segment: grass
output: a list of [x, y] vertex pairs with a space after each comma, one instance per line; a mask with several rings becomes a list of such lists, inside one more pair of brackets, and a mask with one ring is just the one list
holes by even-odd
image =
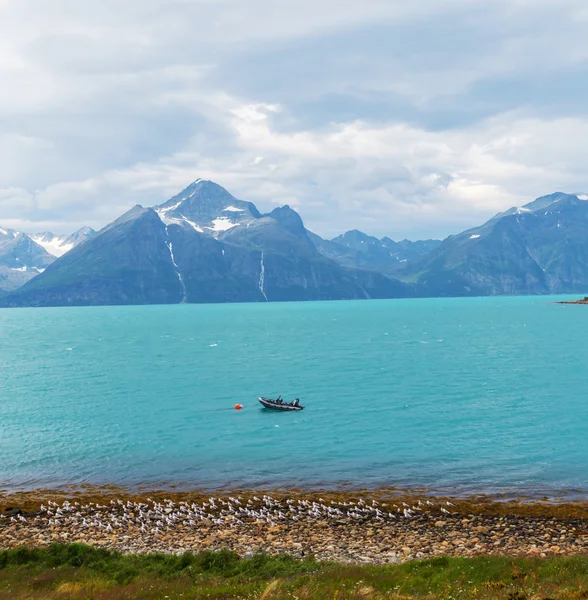
[[558, 557], [542, 559], [527, 559], [500, 557], [442, 558], [384, 566], [349, 566], [261, 554], [245, 560], [228, 551], [180, 555], [124, 555], [79, 544], [65, 545], [56, 544], [44, 549], [22, 548], [0, 552], [0, 598], [62, 600], [70, 599], [99, 600], [160, 598], [165, 599], [225, 599], [302, 600], [393, 599], [397, 600], [422, 599], [457, 600], [473, 598], [483, 600], [565, 600], [588, 599], [588, 557]]

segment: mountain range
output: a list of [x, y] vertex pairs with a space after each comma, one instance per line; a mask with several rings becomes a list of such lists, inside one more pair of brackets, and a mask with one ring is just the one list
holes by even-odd
[[0, 267], [9, 272], [0, 306], [50, 306], [73, 305], [225, 302], [348, 299], [579, 292], [588, 289], [588, 196], [556, 193], [497, 215], [484, 224], [444, 240], [394, 241], [387, 237], [380, 239], [353, 230], [328, 241], [307, 230], [299, 214], [287, 205], [263, 215], [253, 203], [239, 200], [213, 181], [197, 180], [179, 194], [153, 209], [138, 205], [99, 232], [86, 228], [66, 238], [44, 233], [30, 236], [0, 229]]
[[0, 229], [0, 291], [9, 291], [17, 289], [34, 277], [42, 272], [59, 257], [76, 246], [94, 235], [95, 231], [87, 226], [70, 235], [58, 236], [48, 232], [30, 235], [10, 229]]
[[248, 301], [303, 300], [405, 297], [414, 295], [414, 286], [388, 277], [377, 271], [345, 266], [320, 253], [298, 214], [287, 206], [274, 209], [270, 214], [261, 214], [254, 205], [237, 199], [221, 186], [209, 181], [198, 180], [166, 203], [153, 208], [135, 207], [86, 241], [70, 250], [20, 289], [5, 296], [2, 303], [11, 306], [30, 306]]

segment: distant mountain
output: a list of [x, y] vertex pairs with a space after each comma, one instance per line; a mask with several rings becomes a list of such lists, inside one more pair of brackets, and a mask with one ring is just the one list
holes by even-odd
[[42, 272], [54, 259], [43, 248], [38, 245], [26, 234], [12, 230], [0, 228], [0, 290], [7, 291], [15, 290], [32, 278]]
[[427, 295], [485, 295], [510, 294], [585, 293], [588, 289], [588, 202], [577, 195], [555, 193], [538, 199], [520, 208], [513, 208], [497, 215], [481, 226], [448, 238], [429, 254], [409, 264], [401, 275], [422, 287]]
[[426, 255], [427, 254], [435, 249], [442, 243], [442, 239], [429, 239], [412, 241], [406, 239], [398, 242], [394, 242], [389, 238], [385, 237], [380, 241], [391, 249], [392, 253], [398, 258], [399, 263], [409, 262]]
[[345, 266], [373, 270], [387, 274], [395, 274], [406, 266], [407, 262], [423, 256], [438, 246], [442, 242], [438, 240], [426, 240], [413, 242], [408, 240], [396, 242], [387, 237], [379, 239], [357, 230], [352, 230], [331, 240], [325, 240], [312, 233], [311, 238], [319, 252]]
[[31, 235], [13, 230], [0, 228], [0, 290], [5, 292], [17, 289], [36, 276], [44, 271], [46, 267], [54, 261], [56, 256], [60, 256], [86, 239], [92, 236], [95, 232], [89, 228], [84, 228], [69, 236], [56, 236], [50, 233]]
[[238, 200], [214, 182], [198, 180], [168, 202], [151, 209], [137, 206], [101, 231], [57, 260], [36, 278], [3, 299], [4, 306], [30, 306], [260, 301], [407, 297], [414, 294], [414, 287], [373, 271], [345, 267], [318, 252], [298, 213], [286, 205], [263, 216], [252, 203]]
[[63, 235], [59, 236], [49, 232], [34, 234], [30, 236], [35, 242], [46, 250], [50, 254], [55, 257], [61, 257], [70, 250], [91, 237], [96, 233], [91, 227], [84, 227], [70, 235]]

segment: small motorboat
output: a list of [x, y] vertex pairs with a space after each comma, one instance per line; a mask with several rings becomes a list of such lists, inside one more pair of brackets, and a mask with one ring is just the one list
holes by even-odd
[[272, 399], [263, 397], [259, 397], [259, 401], [264, 408], [283, 411], [299, 411], [304, 409], [304, 406], [300, 405], [298, 398], [290, 402], [285, 402], [279, 397], [276, 399]]

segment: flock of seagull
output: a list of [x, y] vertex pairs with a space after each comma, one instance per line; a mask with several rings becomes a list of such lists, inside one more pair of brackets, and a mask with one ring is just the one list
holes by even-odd
[[253, 523], [268, 524], [272, 526], [301, 521], [324, 520], [331, 521], [380, 522], [416, 519], [427, 512], [451, 514], [447, 507], [454, 506], [449, 502], [444, 502], [445, 506], [434, 505], [430, 500], [416, 502], [410, 505], [405, 502], [387, 504], [373, 500], [369, 503], [363, 500], [343, 502], [327, 501], [321, 498], [316, 501], [293, 499], [278, 500], [265, 495], [246, 499], [241, 496], [224, 498], [211, 497], [201, 503], [166, 500], [158, 502], [148, 498], [146, 502], [111, 500], [109, 504], [69, 502], [65, 501], [61, 504], [51, 501], [38, 512], [27, 516], [22, 514], [0, 515], [0, 519], [8, 520], [11, 524], [24, 525], [48, 525], [54, 527], [96, 528], [109, 533], [135, 527], [145, 534], [154, 534], [185, 528], [196, 528], [204, 524], [224, 525], [232, 527]]

